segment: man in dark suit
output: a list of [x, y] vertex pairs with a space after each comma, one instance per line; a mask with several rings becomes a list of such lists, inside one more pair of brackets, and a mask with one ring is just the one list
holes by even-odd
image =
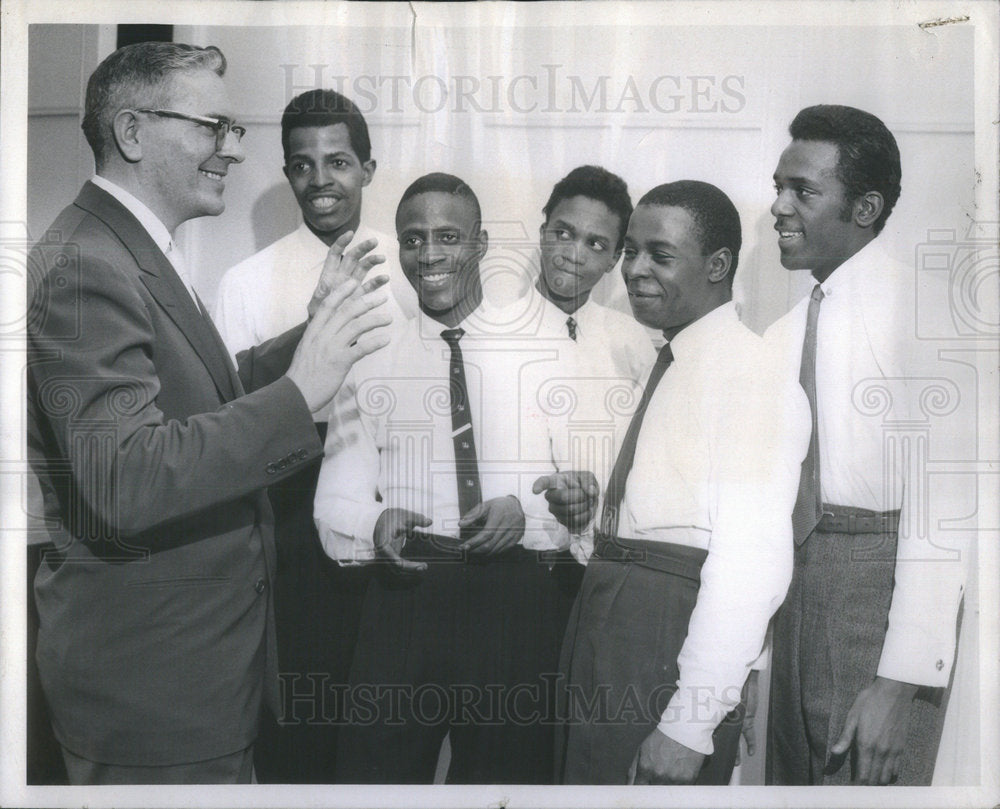
[[144, 43], [120, 49], [101, 63], [88, 83], [83, 129], [95, 155], [97, 174], [58, 218], [32, 254], [29, 288], [28, 447], [40, 483], [55, 551], [43, 559], [35, 584], [40, 626], [36, 659], [71, 783], [199, 783], [251, 781], [252, 751], [262, 699], [274, 703], [277, 691], [271, 586], [274, 564], [272, 520], [264, 489], [323, 453], [311, 415], [329, 403], [354, 361], [386, 344], [376, 330], [389, 319], [371, 310], [385, 295], [363, 294], [357, 280], [376, 262], [369, 243], [343, 254], [346, 239], [334, 245], [310, 307], [311, 321], [241, 355], [238, 373], [187, 277], [171, 233], [186, 219], [222, 213], [225, 175], [243, 156], [224, 85], [225, 57], [216, 49], [169, 43]]

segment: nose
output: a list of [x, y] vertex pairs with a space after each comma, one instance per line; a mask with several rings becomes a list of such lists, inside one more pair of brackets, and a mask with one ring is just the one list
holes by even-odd
[[440, 246], [433, 242], [426, 242], [419, 247], [418, 254], [418, 261], [425, 266], [432, 266], [440, 263], [446, 259], [446, 257]]
[[241, 163], [245, 158], [245, 154], [240, 140], [232, 131], [228, 131], [224, 139], [222, 146], [217, 152], [219, 156], [233, 163]]
[[649, 274], [647, 257], [642, 253], [637, 253], [633, 258], [623, 258], [621, 270], [623, 278], [626, 282], [647, 276]]
[[778, 192], [770, 209], [771, 214], [776, 218], [793, 215], [793, 210], [788, 198], [789, 191], [782, 190]]

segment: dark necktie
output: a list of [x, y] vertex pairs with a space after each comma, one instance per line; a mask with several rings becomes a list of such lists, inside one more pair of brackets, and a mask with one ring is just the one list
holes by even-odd
[[816, 378], [817, 325], [820, 307], [824, 294], [820, 285], [816, 284], [812, 292], [808, 310], [800, 370], [800, 384], [807, 396], [811, 412], [811, 435], [808, 451], [802, 464], [797, 498], [792, 515], [793, 535], [796, 544], [802, 544], [815, 528], [822, 514], [820, 479], [820, 459], [818, 439], [818, 420]]
[[660, 351], [622, 444], [607, 486], [600, 527], [603, 534], [609, 537], [617, 536], [619, 517], [619, 507], [624, 495], [627, 478], [633, 464], [638, 436], [648, 404], [658, 383], [673, 360], [672, 353], [668, 342]]
[[571, 316], [569, 316], [566, 321], [569, 336], [573, 341], [577, 341], [577, 325], [575, 319]]
[[459, 509], [462, 517], [482, 502], [481, 486], [462, 352], [458, 342], [464, 334], [464, 329], [458, 328], [441, 331], [441, 336], [450, 346], [450, 362], [449, 383], [451, 406], [452, 434], [455, 454]]

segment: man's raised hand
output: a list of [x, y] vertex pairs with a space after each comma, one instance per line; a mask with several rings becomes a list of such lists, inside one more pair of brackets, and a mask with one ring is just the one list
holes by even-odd
[[312, 413], [317, 413], [327, 406], [340, 388], [350, 368], [356, 361], [388, 344], [390, 336], [378, 328], [391, 323], [391, 316], [374, 310], [386, 302], [387, 296], [384, 291], [374, 291], [361, 294], [358, 282], [353, 279], [348, 279], [331, 290], [323, 299], [307, 326], [286, 374], [298, 387]]
[[331, 291], [349, 279], [357, 280], [362, 293], [373, 291], [387, 282], [389, 277], [380, 274], [366, 281], [366, 276], [370, 269], [386, 260], [383, 255], [370, 253], [377, 245], [377, 239], [365, 240], [349, 250], [345, 249], [354, 236], [354, 231], [346, 231], [329, 248], [319, 280], [307, 308], [309, 319], [313, 318], [321, 303]]

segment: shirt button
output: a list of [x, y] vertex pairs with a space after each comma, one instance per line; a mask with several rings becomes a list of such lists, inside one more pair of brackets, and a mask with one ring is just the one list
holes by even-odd
[[263, 593], [266, 587], [265, 579], [260, 578], [255, 581], [254, 587], [255, 591], [259, 594]]
[[937, 670], [940, 671], [943, 669], [944, 665], [943, 660], [939, 659], [936, 663], [935, 665]]

